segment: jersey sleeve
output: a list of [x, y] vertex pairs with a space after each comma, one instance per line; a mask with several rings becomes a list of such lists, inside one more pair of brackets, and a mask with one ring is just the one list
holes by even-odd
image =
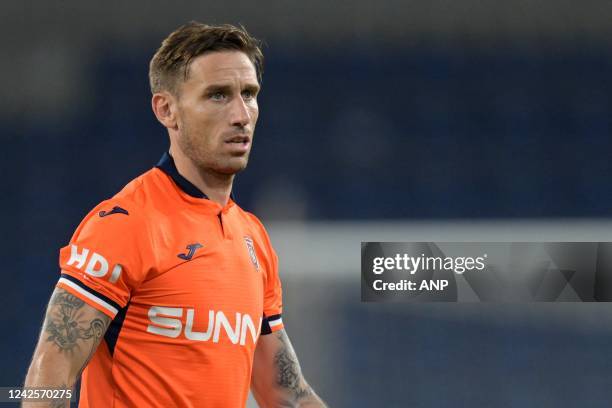
[[133, 210], [127, 205], [111, 201], [107, 201], [99, 205], [86, 216], [75, 232], [68, 245], [61, 249], [59, 262], [62, 274], [57, 285], [112, 318], [128, 303], [132, 291], [144, 278], [147, 270], [148, 232]]
[[282, 317], [282, 285], [279, 277], [278, 264], [278, 258], [276, 253], [272, 246], [268, 235], [263, 226], [259, 223], [264, 238], [266, 255], [266, 270], [267, 276], [264, 291], [264, 315], [262, 321], [261, 335], [269, 334], [284, 328]]

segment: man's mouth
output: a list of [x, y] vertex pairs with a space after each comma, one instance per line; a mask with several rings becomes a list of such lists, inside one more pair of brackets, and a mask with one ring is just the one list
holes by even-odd
[[225, 144], [226, 143], [245, 144], [251, 141], [249, 136], [235, 136], [225, 140]]
[[237, 135], [226, 139], [224, 144], [228, 146], [229, 151], [234, 155], [244, 155], [248, 153], [250, 149], [251, 144], [251, 140], [250, 136], [246, 135]]

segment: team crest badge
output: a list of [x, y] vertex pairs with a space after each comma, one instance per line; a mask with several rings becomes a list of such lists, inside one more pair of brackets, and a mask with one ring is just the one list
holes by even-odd
[[244, 236], [245, 243], [251, 260], [257, 271], [258, 269], [259, 271], [259, 265], [254, 246], [252, 238], [249, 236]]

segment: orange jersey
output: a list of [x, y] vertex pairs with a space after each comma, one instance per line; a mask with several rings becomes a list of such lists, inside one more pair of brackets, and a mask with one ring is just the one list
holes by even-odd
[[282, 328], [282, 297], [276, 256], [264, 227], [255, 216], [244, 211], [231, 200], [224, 208], [210, 200], [178, 172], [170, 155], [165, 154], [157, 166], [132, 181], [118, 194], [94, 208], [79, 225], [70, 242], [60, 253], [61, 276], [58, 285], [113, 319], [102, 342], [82, 375], [80, 407], [238, 407], [246, 405], [256, 342], [260, 334], [267, 334]]

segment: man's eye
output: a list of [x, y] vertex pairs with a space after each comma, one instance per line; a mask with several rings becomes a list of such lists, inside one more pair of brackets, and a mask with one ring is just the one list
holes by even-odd
[[255, 96], [253, 92], [247, 90], [242, 92], [242, 95], [245, 100], [249, 100], [254, 98]]
[[211, 94], [210, 93], [210, 98], [213, 100], [217, 101], [221, 101], [225, 98], [225, 94], [221, 92], [215, 92]]

